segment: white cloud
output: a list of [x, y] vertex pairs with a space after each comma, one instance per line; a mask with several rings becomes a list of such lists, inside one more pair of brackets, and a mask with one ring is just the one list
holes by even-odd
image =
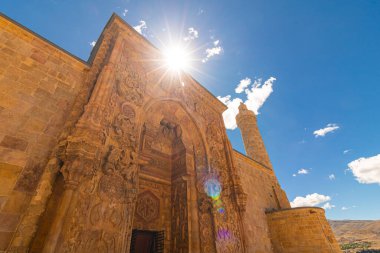
[[309, 173], [311, 169], [307, 169], [303, 168], [299, 170], [298, 169], [297, 173], [294, 173], [293, 176], [294, 177], [298, 176], [297, 175], [297, 174], [300, 175], [304, 175], [309, 174]]
[[352, 208], [356, 208], [356, 205], [353, 205], [349, 207], [344, 206], [340, 209], [344, 211], [351, 209]]
[[142, 20], [138, 23], [140, 24], [133, 27], [138, 33], [143, 34], [143, 32], [146, 28], [147, 30], [147, 26], [145, 21], [143, 20]]
[[317, 130], [316, 130], [312, 133], [316, 136], [315, 137], [325, 136], [327, 133], [331, 132], [335, 132], [334, 131], [340, 128], [339, 127], [337, 124], [333, 124], [329, 123], [331, 124], [326, 124], [328, 125], [324, 128]]
[[90, 45], [90, 46], [94, 47], [96, 45], [96, 41], [93, 41], [89, 43]]
[[311, 169], [309, 169], [301, 168], [301, 169], [296, 172], [298, 173], [294, 173], [293, 176], [294, 177], [298, 176], [297, 175], [297, 174], [300, 175], [304, 175], [309, 174], [309, 173]]
[[210, 48], [207, 48], [205, 52], [206, 53], [206, 57], [202, 59], [203, 64], [204, 63], [208, 61], [209, 59], [210, 58], [216, 55], [218, 55], [222, 53], [223, 49], [220, 45], [219, 47], [219, 40], [217, 40], [213, 42], [214, 47]]
[[[252, 85], [249, 78], [242, 79], [236, 88], [234, 92], [240, 93], [241, 88], [245, 90], [246, 98], [244, 102], [248, 109], [252, 111], [257, 115], [259, 110], [272, 92], [273, 92], [273, 84], [276, 79], [277, 78], [271, 77], [262, 84], [262, 79], [256, 79]], [[231, 95], [223, 97], [218, 97], [228, 108], [223, 114], [224, 119], [226, 128], [232, 130], [237, 127], [235, 118], [238, 113], [238, 107], [243, 100], [239, 98], [235, 98], [231, 100]], [[247, 87], [251, 84], [251, 88]]]
[[122, 14], [124, 16], [126, 16], [128, 11], [129, 10], [125, 9], [124, 10]]
[[251, 79], [247, 77], [243, 79], [242, 79], [238, 85], [235, 89], [235, 92], [238, 93], [242, 93], [251, 83]]
[[363, 157], [353, 161], [348, 164], [349, 169], [351, 170], [356, 179], [359, 183], [368, 184], [375, 183], [380, 184], [380, 154], [378, 154], [378, 155], [366, 158]]
[[206, 57], [209, 58], [215, 55], [219, 55], [221, 52], [222, 51], [222, 47], [218, 46], [216, 47], [206, 49], [206, 55], [207, 53]]
[[226, 95], [228, 96], [222, 97], [218, 96], [217, 98], [227, 106], [228, 108], [227, 110], [223, 112], [223, 116], [224, 122], [226, 129], [235, 129], [237, 126], [236, 122], [236, 118], [235, 118], [239, 111], [238, 108], [241, 102], [244, 102], [239, 98], [235, 98], [231, 100], [231, 96], [230, 95]]
[[222, 49], [222, 47], [218, 46], [216, 47], [206, 49], [206, 58], [209, 58], [215, 55], [219, 55], [221, 53]]
[[335, 205], [331, 204], [329, 203], [331, 202], [329, 202], [325, 203], [322, 207], [324, 209], [330, 209], [335, 208]]
[[188, 35], [183, 39], [186, 41], [194, 40], [195, 39], [199, 37], [199, 34], [197, 30], [194, 29], [196, 28], [191, 27], [189, 28], [188, 29]]
[[290, 203], [292, 207], [315, 206], [316, 206], [329, 201], [332, 199], [330, 198], [332, 197], [323, 195], [316, 193], [312, 193], [314, 194], [309, 194], [304, 197], [298, 196]]
[[328, 176], [330, 180], [335, 180], [335, 175], [333, 174], [331, 174]]
[[350, 152], [351, 150], [349, 148], [348, 150], [344, 150], [343, 153], [344, 154], [346, 154]]
[[259, 110], [273, 91], [273, 84], [276, 79], [277, 78], [271, 77], [269, 79], [264, 82], [264, 84], [263, 85], [261, 79], [256, 79], [252, 85], [251, 89], [246, 89], [245, 92], [247, 96], [247, 100], [245, 101], [245, 105], [246, 105], [248, 109], [252, 111], [257, 115]]
[[300, 169], [300, 171], [299, 169], [297, 173], [300, 174], [308, 174], [309, 172], [309, 170], [307, 169]]

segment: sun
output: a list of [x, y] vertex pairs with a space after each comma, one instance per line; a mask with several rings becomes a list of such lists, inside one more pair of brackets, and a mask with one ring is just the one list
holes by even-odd
[[191, 61], [190, 57], [190, 53], [185, 48], [180, 45], [174, 45], [169, 47], [164, 50], [164, 61], [167, 68], [173, 71], [179, 72], [180, 71], [187, 71], [190, 66], [190, 61]]

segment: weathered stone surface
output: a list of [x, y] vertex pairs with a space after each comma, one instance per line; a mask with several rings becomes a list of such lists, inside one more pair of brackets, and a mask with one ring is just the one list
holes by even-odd
[[3, 207], [1, 210], [1, 211], [9, 213], [21, 213], [27, 207], [29, 202], [31, 198], [31, 195], [24, 192], [15, 191], [11, 191], [13, 192], [9, 195], [9, 197], [8, 201], [5, 202]]
[[20, 166], [17, 166], [5, 163], [0, 163], [0, 195], [5, 195], [6, 197], [13, 188], [20, 173], [22, 169]]
[[[89, 68], [86, 64], [66, 54], [61, 54], [55, 47], [4, 17], [0, 16], [0, 150], [0, 217], [1, 221], [7, 220], [0, 229], [0, 251], [10, 248], [10, 241], [16, 232], [16, 228], [24, 230], [23, 234], [27, 239], [26, 227], [30, 226], [30, 218], [22, 216], [29, 207], [49, 155], [52, 151], [64, 127], [70, 108], [83, 85], [84, 75], [83, 71]], [[66, 91], [55, 93], [57, 87], [62, 87]], [[13, 217], [24, 217], [25, 224], [19, 226], [23, 219]], [[30, 161], [37, 161], [32, 166]], [[24, 247], [18, 247], [23, 252]], [[42, 196], [35, 196], [36, 200]], [[67, 78], [61, 76], [66, 74]]]
[[294, 208], [271, 212], [270, 211], [267, 215], [271, 238], [273, 243], [274, 252], [294, 252], [317, 253], [321, 253], [340, 252], [340, 247], [327, 220], [323, 208]]
[[17, 215], [9, 213], [6, 213], [2, 212], [0, 218], [0, 231], [10, 231], [10, 232], [14, 231], [18, 223], [19, 219], [19, 215]]
[[[266, 219], [265, 210], [276, 210], [290, 207], [288, 200], [280, 187], [272, 170], [263, 166], [263, 165], [235, 151], [234, 156], [236, 164], [241, 180], [243, 190], [247, 193], [248, 197], [247, 198], [246, 210], [244, 216], [245, 231], [248, 235], [246, 239], [246, 247], [248, 252], [272, 252], [272, 245], [268, 231], [269, 229]], [[277, 193], [279, 194], [275, 194], [274, 189]]]
[[268, 168], [272, 168], [272, 166], [263, 141], [257, 125], [257, 122], [255, 114], [252, 111], [248, 110], [245, 104], [241, 103], [239, 107], [239, 112], [236, 117], [237, 124], [241, 131], [242, 137], [243, 137], [244, 145], [247, 155], [248, 156], [259, 163], [260, 163]]
[[19, 177], [15, 187], [15, 190], [23, 192], [27, 192], [32, 193], [36, 188], [39, 181], [40, 176], [41, 176], [43, 171], [43, 167], [39, 164], [33, 161], [30, 161], [23, 170]]
[[[0, 126], [0, 251], [23, 252], [129, 252], [134, 239], [132, 231], [151, 231], [157, 238], [162, 236], [162, 252], [227, 252], [290, 252], [295, 244], [299, 253], [310, 248], [297, 241], [294, 234], [275, 236], [284, 232], [283, 223], [293, 224], [296, 218], [284, 216], [280, 225], [265, 212], [290, 208], [289, 203], [274, 174], [254, 117], [249, 112], [241, 110], [238, 117], [248, 157], [232, 150], [226, 134], [221, 116], [226, 107], [186, 73], [180, 78], [163, 72], [159, 62], [160, 52], [115, 14], [108, 23], [87, 63], [79, 60], [0, 15], [0, 116], [2, 120]], [[298, 228], [311, 227], [302, 237], [306, 241], [315, 239], [325, 247], [335, 244], [334, 240], [320, 240], [323, 236], [313, 218], [297, 215]], [[318, 217], [325, 218], [321, 212]]]
[[14, 149], [24, 151], [25, 151], [28, 145], [28, 143], [26, 140], [19, 138], [14, 137], [7, 135], [6, 134], [0, 144], [0, 146], [2, 146], [7, 148]]
[[6, 232], [0, 231], [0, 250], [4, 251], [5, 250], [6, 250], [13, 235], [13, 232]]

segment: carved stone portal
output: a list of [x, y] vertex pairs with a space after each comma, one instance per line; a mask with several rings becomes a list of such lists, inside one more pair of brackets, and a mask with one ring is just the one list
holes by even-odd
[[[52, 226], [46, 231], [40, 231], [37, 236], [45, 239], [41, 252], [92, 252], [130, 252], [132, 230], [146, 230], [164, 235], [163, 243], [165, 253], [174, 252], [199, 252], [203, 253], [218, 252], [243, 252], [243, 246], [237, 211], [233, 193], [235, 178], [231, 177], [231, 167], [226, 156], [221, 118], [214, 110], [203, 102], [199, 92], [188, 86], [178, 86], [178, 80], [160, 80], [167, 82], [167, 86], [156, 85], [158, 78], [153, 81], [148, 79], [146, 70], [141, 71], [139, 60], [134, 58], [127, 46], [128, 41], [121, 34], [115, 34], [114, 43], [108, 61], [99, 74], [84, 112], [70, 134], [61, 146], [60, 158], [62, 166], [60, 170], [64, 178], [65, 185], [55, 217], [45, 217], [46, 220], [52, 219]], [[224, 213], [219, 212], [220, 207], [216, 205], [205, 191], [204, 186], [210, 173], [219, 178], [222, 185], [218, 203], [224, 203]], [[228, 236], [218, 236], [224, 231], [228, 231]], [[166, 99], [158, 98], [157, 94], [166, 95]]]

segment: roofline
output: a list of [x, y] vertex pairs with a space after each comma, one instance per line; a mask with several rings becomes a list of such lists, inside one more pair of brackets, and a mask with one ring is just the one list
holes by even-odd
[[[159, 49], [143, 36], [140, 34], [130, 25], [123, 19], [118, 15], [114, 12], [113, 12], [111, 16], [104, 27], [103, 27], [102, 31], [99, 36], [97, 40], [98, 41], [100, 41], [104, 34], [107, 28], [112, 25], [115, 21], [116, 19], [129, 29], [130, 31], [136, 35], [151, 47], [160, 52], [161, 52]], [[89, 58], [87, 61], [91, 66], [94, 59], [99, 48], [100, 43], [99, 45], [98, 42], [96, 46], [91, 52]]]
[[[84, 60], [61, 47], [44, 37], [35, 32], [23, 25], [1, 12], [0, 11], [0, 16], [19, 27], [35, 36], [45, 42], [62, 52], [82, 63], [89, 67], [91, 67], [99, 48], [100, 43], [96, 45], [90, 53], [89, 57], [88, 57], [87, 61]], [[106, 30], [116, 19], [120, 22], [141, 39], [151, 47], [160, 52], [162, 52], [146, 38], [139, 33], [130, 25], [127, 22], [114, 12], [113, 13], [110, 18], [107, 22], [97, 40], [100, 41], [104, 34]], [[197, 81], [191, 74], [184, 73], [189, 77], [198, 85], [209, 94], [217, 100], [222, 108], [227, 109], [227, 106], [223, 103], [212, 93], [206, 88]]]
[[187, 73], [185, 73], [191, 80], [197, 84], [204, 90], [213, 97], [217, 100], [221, 107], [222, 106], [225, 111], [228, 107], [221, 101], [212, 93], [206, 88], [197, 81], [194, 77]]
[[250, 160], [254, 161], [254, 162], [259, 164], [265, 168], [271, 171], [272, 171], [274, 170], [270, 168], [258, 161], [257, 161], [250, 157], [245, 154], [244, 154], [241, 152], [235, 149], [233, 149], [233, 151], [246, 158]]
[[266, 211], [266, 214], [272, 214], [291, 211], [304, 210], [302, 209], [308, 210], [306, 209], [311, 210], [317, 210], [325, 212], [325, 209], [321, 208], [322, 207], [310, 206], [307, 206], [303, 207], [298, 207], [288, 208], [276, 210], [270, 210]]
[[63, 52], [69, 56], [82, 63], [89, 66], [88, 62], [82, 59], [66, 50], [49, 40], [35, 32], [26, 27], [13, 19], [6, 15], [2, 12], [0, 10], [0, 16], [10, 22], [23, 29], [40, 39], [49, 44], [55, 48]]

